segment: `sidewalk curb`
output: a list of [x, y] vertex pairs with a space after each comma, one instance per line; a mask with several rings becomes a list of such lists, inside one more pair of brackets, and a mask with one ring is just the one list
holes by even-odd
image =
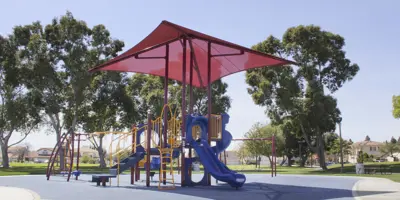
[[362, 200], [360, 196], [359, 198], [358, 190], [358, 186], [359, 182], [360, 182], [364, 179], [360, 179], [362, 180], [359, 180], [353, 185], [352, 190], [352, 196], [353, 196], [355, 200]]
[[363, 177], [354, 184], [352, 188], [352, 195], [354, 199], [359, 200], [360, 200], [364, 199], [362, 195], [359, 194], [360, 190], [360, 184], [364, 181], [369, 181], [373, 180], [382, 181], [392, 184], [397, 184], [397, 183], [391, 180], [386, 178], [370, 177]]
[[38, 194], [35, 192], [31, 190], [27, 189], [22, 189], [25, 190], [30, 193], [31, 193], [32, 197], [33, 195], [33, 200], [40, 200], [41, 199], [39, 195], [40, 194]]

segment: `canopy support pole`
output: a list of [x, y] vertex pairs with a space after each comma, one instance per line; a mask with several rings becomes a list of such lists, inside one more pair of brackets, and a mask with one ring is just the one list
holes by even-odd
[[[164, 104], [163, 109], [168, 103], [168, 90], [169, 70], [169, 44], [166, 44], [165, 63], [165, 68], [164, 87]], [[166, 148], [167, 146], [167, 140], [168, 120], [168, 112], [166, 112], [164, 111], [163, 121], [164, 127], [162, 130], [163, 130], [163, 136], [164, 140], [163, 141], [162, 147], [162, 148]], [[163, 180], [163, 184], [166, 185], [166, 171], [164, 171], [162, 172]], [[166, 165], [164, 164], [163, 165], [162, 169], [166, 169]], [[162, 161], [162, 163], [166, 163], [163, 161]]]
[[181, 134], [183, 139], [181, 147], [181, 153], [182, 151], [181, 158], [181, 182], [182, 188], [184, 185], [184, 176], [182, 176], [186, 173], [184, 172], [185, 166], [185, 154], [184, 150], [185, 148], [186, 140], [185, 136], [186, 136], [185, 130], [186, 128], [185, 124], [186, 110], [186, 37], [184, 37], [183, 40], [183, 47], [182, 70], [182, 102], [181, 115], [182, 119]]
[[[210, 124], [211, 120], [212, 107], [211, 90], [211, 54], [211, 42], [208, 42], [207, 61], [207, 83], [207, 94], [208, 112], [208, 143], [211, 147], [211, 122]], [[208, 172], [207, 178], [208, 176], [207, 181], [208, 185], [211, 185], [211, 176]]]

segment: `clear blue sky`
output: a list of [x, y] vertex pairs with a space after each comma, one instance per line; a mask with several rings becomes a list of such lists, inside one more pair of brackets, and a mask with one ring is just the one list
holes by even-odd
[[[125, 50], [138, 42], [153, 30], [163, 19], [248, 47], [261, 41], [270, 35], [281, 37], [285, 30], [291, 26], [312, 24], [319, 25], [324, 29], [342, 35], [346, 40], [346, 49], [348, 57], [360, 65], [360, 71], [353, 81], [348, 83], [338, 92], [334, 94], [338, 99], [340, 109], [343, 115], [343, 123], [342, 130], [344, 138], [350, 138], [354, 141], [363, 140], [366, 135], [370, 136], [372, 140], [381, 141], [400, 136], [400, 121], [393, 119], [391, 112], [391, 97], [395, 94], [400, 94], [400, 68], [395, 57], [399, 56], [400, 36], [400, 1], [392, 0], [387, 0], [382, 3], [375, 1], [348, 0], [326, 1], [315, 0], [289, 1], [253, 0], [252, 1], [234, 0], [225, 1], [163, 0], [154, 1], [110, 0], [77, 0], [53, 1], [41, 0], [31, 1], [14, 0], [2, 2], [0, 16], [0, 34], [6, 34], [11, 32], [13, 26], [27, 24], [39, 19], [43, 23], [49, 23], [53, 17], [65, 14], [66, 10], [70, 10], [76, 18], [84, 20], [91, 26], [98, 24], [104, 24], [111, 32], [113, 37], [124, 40], [126, 46]], [[263, 108], [255, 106], [246, 90], [244, 73], [239, 73], [223, 79], [229, 84], [228, 94], [232, 97], [231, 120], [228, 128], [236, 138], [240, 137], [256, 122], [268, 122]], [[54, 136], [47, 136], [41, 133], [28, 137], [28, 141], [36, 148], [53, 146], [55, 141]]]

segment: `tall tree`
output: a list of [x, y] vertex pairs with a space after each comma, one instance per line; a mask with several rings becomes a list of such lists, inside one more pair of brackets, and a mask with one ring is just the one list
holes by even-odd
[[236, 148], [236, 154], [239, 159], [241, 164], [244, 164], [244, 160], [250, 156], [250, 155], [244, 143], [239, 144]]
[[[276, 143], [275, 145], [276, 149], [276, 156], [281, 156], [284, 152], [284, 146], [283, 144], [284, 140], [281, 129], [279, 127], [275, 127], [270, 125], [265, 126], [259, 123], [255, 123], [252, 127], [245, 135], [245, 138], [251, 139], [254, 138], [271, 138], [274, 134]], [[245, 147], [250, 155], [258, 157], [259, 156], [267, 156], [272, 166], [272, 145], [271, 141], [265, 140], [246, 140], [244, 143]]]
[[[66, 90], [67, 86], [66, 81], [68, 79], [67, 75], [58, 64], [59, 59], [55, 50], [49, 48], [49, 46], [44, 28], [39, 22], [33, 22], [32, 24], [21, 26], [16, 26], [13, 31], [19, 51], [19, 58], [22, 62], [22, 75], [29, 91], [35, 99], [34, 103], [43, 110], [46, 116], [44, 119], [46, 125], [50, 126], [56, 135], [57, 142], [61, 137], [61, 133], [64, 127], [64, 124], [62, 120], [62, 114], [66, 107]], [[60, 151], [61, 160], [61, 166], [64, 166], [63, 161], [64, 152]]]
[[[248, 91], [256, 104], [267, 107], [267, 112], [270, 118], [276, 123], [282, 123], [282, 119], [289, 118], [294, 121], [300, 130], [309, 147], [318, 154], [320, 165], [325, 171], [327, 169], [324, 154], [325, 147], [323, 135], [325, 133], [334, 131], [336, 123], [340, 121], [340, 112], [337, 106], [337, 101], [333, 96], [325, 94], [325, 89], [332, 93], [338, 90], [346, 81], [350, 81], [357, 73], [359, 69], [358, 64], [352, 64], [350, 60], [346, 58], [343, 48], [344, 44], [344, 38], [339, 35], [322, 30], [317, 26], [309, 25], [311, 26], [300, 26], [289, 28], [284, 35], [282, 41], [272, 36], [269, 37], [264, 41], [252, 47], [256, 50], [284, 57], [291, 57], [298, 63], [299, 67], [296, 71], [291, 66], [275, 67], [248, 70], [246, 80], [250, 87]], [[311, 144], [313, 139], [315, 142], [315, 146]]]
[[[0, 35], [0, 144], [2, 155], [2, 164], [4, 168], [9, 168], [8, 148], [18, 144], [24, 140], [39, 125], [41, 118], [39, 111], [33, 102], [35, 101], [34, 97], [28, 93], [25, 86], [22, 81], [24, 77], [21, 76], [20, 61], [17, 57], [17, 45], [15, 45], [15, 39], [12, 35], [11, 38], [5, 38]], [[13, 144], [9, 144], [11, 136], [17, 133], [21, 133], [22, 138]]]
[[[20, 58], [23, 62], [25, 80], [30, 92], [36, 99], [35, 103], [43, 109], [47, 116], [47, 122], [52, 128], [59, 142], [62, 130], [67, 128], [73, 130], [78, 119], [79, 113], [84, 101], [88, 94], [87, 89], [90, 82], [90, 76], [87, 71], [90, 68], [111, 58], [116, 56], [117, 52], [121, 51], [124, 45], [121, 41], [111, 39], [110, 34], [103, 25], [96, 26], [91, 30], [84, 21], [78, 20], [73, 17], [72, 13], [68, 12], [59, 18], [54, 18], [51, 23], [44, 27], [39, 22], [35, 22], [29, 25], [14, 27], [14, 33], [18, 46]], [[64, 154], [62, 150], [60, 151], [61, 161], [61, 166], [64, 166], [62, 158]]]
[[[327, 152], [332, 155], [334, 156], [334, 160], [335, 162], [339, 162], [339, 158], [341, 154], [340, 149], [340, 139], [338, 135], [336, 133], [334, 139], [330, 144], [328, 149], [327, 147]], [[346, 140], [342, 139], [342, 145], [343, 155], [349, 155], [351, 152], [351, 142]]]
[[392, 137], [391, 141], [385, 141], [384, 145], [379, 149], [380, 151], [386, 155], [389, 155], [394, 158], [394, 156], [393, 154], [400, 151], [400, 144], [397, 143], [396, 139]]
[[394, 118], [399, 119], [400, 117], [400, 95], [398, 96], [394, 96], [392, 97], [392, 101], [393, 107], [392, 114]]

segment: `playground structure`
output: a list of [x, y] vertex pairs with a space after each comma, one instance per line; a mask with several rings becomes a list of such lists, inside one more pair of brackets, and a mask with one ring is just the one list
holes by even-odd
[[[231, 170], [218, 160], [218, 154], [222, 153], [229, 145], [233, 136], [225, 129], [230, 117], [226, 114], [212, 115], [211, 91], [211, 85], [214, 81], [234, 73], [258, 67], [286, 65], [294, 62], [262, 53], [231, 43], [203, 34], [169, 22], [163, 21], [152, 33], [138, 44], [124, 53], [105, 63], [90, 70], [90, 72], [103, 71], [114, 71], [144, 73], [164, 77], [164, 111], [168, 106], [168, 80], [173, 79], [182, 82], [182, 102], [179, 117], [172, 114], [168, 120], [168, 113], [163, 111], [160, 117], [153, 120], [149, 111], [147, 124], [138, 125], [133, 127], [130, 133], [133, 139], [131, 149], [131, 154], [126, 155], [127, 149], [118, 148], [113, 155], [117, 155], [117, 164], [111, 167], [110, 174], [98, 175], [93, 175], [93, 181], [104, 184], [111, 178], [117, 177], [124, 170], [131, 168], [131, 185], [140, 178], [139, 168], [143, 166], [146, 170], [146, 186], [150, 186], [150, 155], [160, 155], [159, 184], [159, 189], [166, 188], [168, 171], [172, 177], [169, 181], [174, 189], [173, 169], [172, 160], [178, 157], [180, 162], [181, 186], [211, 185], [211, 176], [236, 188], [242, 187], [246, 180], [244, 175]], [[193, 113], [193, 87], [207, 88], [207, 114], [203, 116]], [[204, 167], [204, 177], [200, 182], [196, 183], [191, 180], [191, 167], [194, 159], [199, 159]], [[74, 131], [69, 131], [63, 138], [71, 138], [71, 152], [74, 152]], [[57, 154], [66, 140], [62, 138], [56, 146], [53, 153]], [[54, 169], [54, 158], [49, 166], [46, 174], [48, 178]], [[186, 85], [189, 85], [189, 107], [186, 101]], [[71, 155], [69, 169], [68, 180], [71, 173], [73, 160]], [[197, 152], [198, 158], [191, 158], [193, 149]], [[215, 146], [211, 146], [211, 142], [215, 142]], [[121, 139], [128, 136], [119, 136]], [[275, 162], [270, 166], [276, 166]], [[185, 149], [189, 152], [187, 156]]]

